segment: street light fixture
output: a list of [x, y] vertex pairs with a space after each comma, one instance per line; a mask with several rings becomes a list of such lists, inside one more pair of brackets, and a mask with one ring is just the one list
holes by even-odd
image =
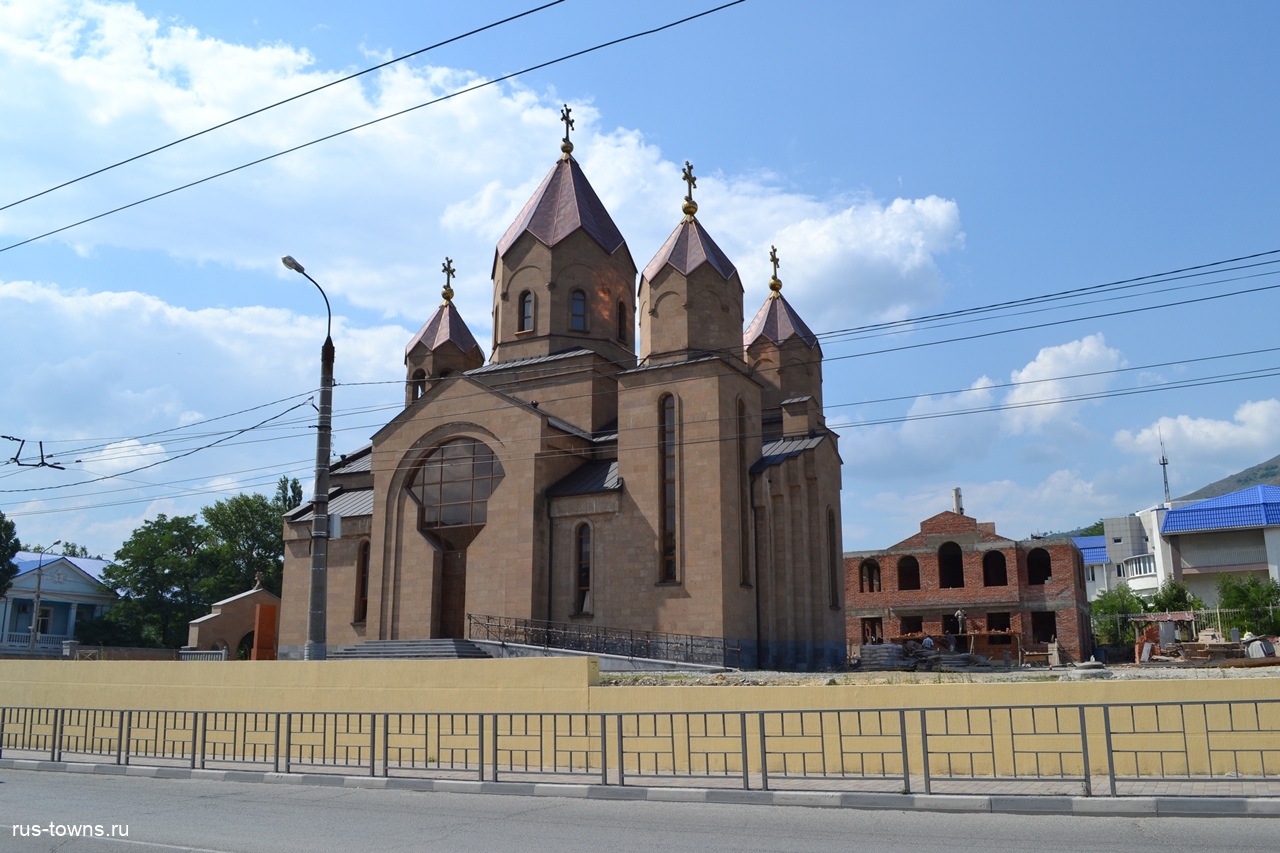
[[307, 628], [307, 637], [304, 648], [304, 660], [323, 660], [327, 659], [326, 640], [327, 598], [327, 549], [329, 534], [328, 502], [331, 435], [333, 370], [335, 350], [331, 337], [332, 318], [329, 300], [321, 287], [292, 256], [286, 255], [281, 260], [285, 267], [304, 276], [319, 290], [325, 302], [328, 320], [326, 337], [321, 352], [321, 376], [313, 505], [312, 551]]
[[29, 651], [35, 651], [38, 644], [43, 568], [43, 559], [48, 551], [62, 543], [59, 539], [40, 551], [36, 577], [36, 583], [32, 619], [30, 627], [31, 635], [29, 643]]

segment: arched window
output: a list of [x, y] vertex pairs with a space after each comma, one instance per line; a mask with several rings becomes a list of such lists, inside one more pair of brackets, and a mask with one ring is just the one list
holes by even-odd
[[490, 495], [504, 477], [503, 468], [491, 449], [473, 438], [458, 438], [440, 445], [428, 453], [410, 479], [406, 489], [419, 506], [419, 527], [447, 551], [464, 550], [481, 530], [487, 520], [487, 503]]
[[954, 542], [946, 542], [938, 549], [939, 581], [940, 588], [963, 588], [965, 585], [964, 581], [963, 558], [960, 546]]
[[862, 562], [860, 569], [860, 592], [881, 592], [881, 572], [880, 567], [877, 561], [873, 559], [867, 559]]
[[843, 593], [841, 581], [841, 572], [842, 552], [833, 508], [829, 509], [827, 521], [828, 555], [828, 576], [830, 605], [831, 609], [839, 609], [842, 605]]
[[571, 331], [585, 332], [587, 328], [586, 303], [586, 294], [581, 290], [574, 290], [571, 295], [571, 310], [570, 327]]
[[628, 342], [627, 329], [628, 323], [627, 310], [625, 304], [619, 299], [616, 312], [617, 338], [619, 342], [624, 344]]
[[587, 523], [582, 523], [577, 527], [575, 535], [575, 567], [576, 587], [574, 613], [579, 614], [590, 613], [592, 608], [591, 591], [592, 544], [591, 528]]
[[983, 558], [983, 572], [984, 586], [1004, 586], [1008, 585], [1006, 557], [1002, 552], [993, 550], [986, 553]]
[[1044, 548], [1035, 548], [1027, 555], [1028, 582], [1031, 585], [1044, 585], [1052, 579], [1052, 567], [1049, 553]]
[[534, 322], [533, 311], [533, 295], [530, 291], [525, 291], [520, 294], [518, 301], [518, 324], [517, 331], [522, 332], [532, 331]]
[[371, 546], [369, 540], [363, 540], [360, 544], [358, 550], [356, 573], [356, 591], [354, 615], [353, 622], [362, 623], [366, 621], [368, 609], [369, 575], [369, 567], [371, 551]]
[[913, 556], [908, 555], [899, 559], [897, 567], [898, 575], [898, 590], [920, 590], [920, 569], [918, 560]]
[[411, 401], [415, 401], [421, 398], [425, 392], [426, 386], [426, 371], [420, 368], [414, 371], [411, 380]]
[[660, 532], [661, 554], [660, 582], [673, 583], [678, 581], [677, 544], [677, 502], [678, 494], [677, 485], [676, 444], [677, 438], [675, 401], [673, 395], [666, 394], [659, 401], [659, 407], [660, 507]]

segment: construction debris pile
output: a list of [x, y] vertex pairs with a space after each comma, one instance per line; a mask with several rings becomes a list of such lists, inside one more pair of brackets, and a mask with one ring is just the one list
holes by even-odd
[[954, 652], [927, 647], [923, 644], [914, 640], [908, 640], [902, 645], [890, 642], [862, 646], [860, 659], [853, 667], [863, 671], [926, 671], [947, 672], [988, 671], [992, 669], [992, 662], [983, 656], [964, 652]]

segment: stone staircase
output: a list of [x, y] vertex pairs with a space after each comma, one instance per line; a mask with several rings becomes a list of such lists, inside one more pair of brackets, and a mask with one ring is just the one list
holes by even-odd
[[469, 640], [459, 639], [417, 639], [393, 641], [384, 640], [370, 641], [361, 644], [330, 647], [326, 653], [329, 660], [401, 660], [405, 659], [422, 660], [485, 659], [492, 657]]

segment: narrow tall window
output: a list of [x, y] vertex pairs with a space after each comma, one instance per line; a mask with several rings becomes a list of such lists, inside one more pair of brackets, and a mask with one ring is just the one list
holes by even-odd
[[371, 549], [369, 540], [363, 540], [359, 546], [357, 563], [356, 602], [353, 622], [362, 623], [366, 621], [368, 609], [369, 575], [369, 568]]
[[627, 331], [628, 319], [626, 305], [620, 300], [617, 305], [617, 314], [616, 318], [617, 324], [617, 340], [621, 343], [628, 343]]
[[828, 545], [828, 576], [830, 605], [831, 609], [838, 609], [842, 606], [841, 567], [842, 553], [833, 509], [829, 509], [827, 521]]
[[659, 402], [659, 439], [661, 502], [660, 510], [661, 522], [660, 540], [661, 544], [661, 561], [660, 580], [666, 584], [678, 581], [677, 552], [677, 535], [676, 428], [676, 412], [674, 396], [667, 394]]
[[961, 547], [954, 542], [944, 542], [938, 551], [939, 585], [941, 589], [965, 587], [963, 557]]
[[584, 292], [580, 290], [574, 290], [571, 296], [571, 316], [570, 329], [573, 331], [584, 332], [587, 330], [586, 307], [586, 296]]
[[1027, 555], [1028, 584], [1033, 585], [1045, 585], [1052, 579], [1052, 567], [1049, 553], [1044, 548], [1035, 548]]
[[750, 563], [750, 478], [747, 460], [747, 417], [745, 403], [739, 399], [737, 415], [737, 466], [739, 513], [740, 581], [741, 586], [751, 586]]
[[518, 320], [518, 331], [523, 332], [533, 330], [533, 296], [531, 292], [526, 291], [521, 293], [518, 302], [519, 309]]
[[583, 523], [578, 526], [575, 537], [576, 585], [575, 606], [574, 610], [575, 614], [582, 614], [591, 612], [592, 605], [591, 598], [591, 573], [592, 553], [591, 530], [589, 524]]
[[426, 371], [420, 368], [414, 371], [411, 381], [411, 396], [413, 401], [420, 399], [426, 391]]
[[984, 555], [983, 562], [984, 586], [1007, 586], [1007, 565], [1005, 556], [1002, 552], [993, 550], [988, 552]]

